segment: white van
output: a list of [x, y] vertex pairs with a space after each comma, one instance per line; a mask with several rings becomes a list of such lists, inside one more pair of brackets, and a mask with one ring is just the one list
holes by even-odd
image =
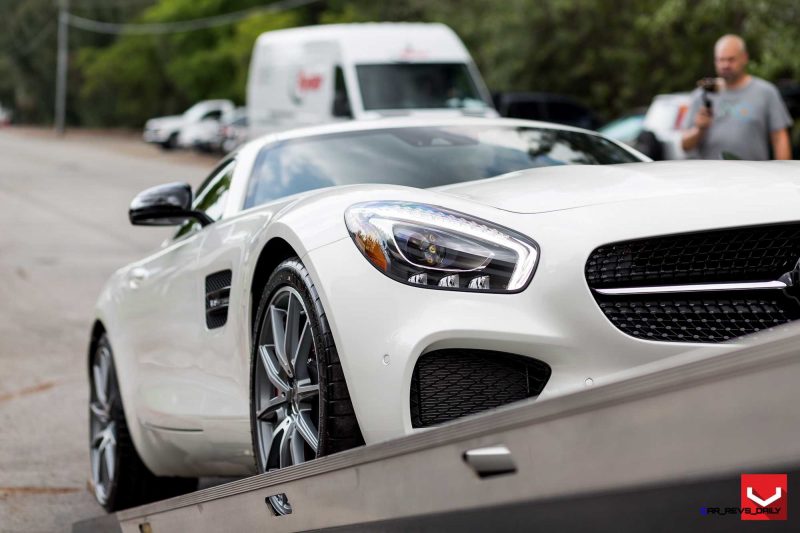
[[363, 23], [314, 26], [267, 32], [258, 37], [252, 55], [247, 84], [247, 106], [251, 137], [259, 134], [302, 126], [352, 119], [368, 119], [390, 116], [420, 114], [498, 116], [492, 107], [491, 97], [468, 51], [456, 34], [444, 24], [414, 23]]

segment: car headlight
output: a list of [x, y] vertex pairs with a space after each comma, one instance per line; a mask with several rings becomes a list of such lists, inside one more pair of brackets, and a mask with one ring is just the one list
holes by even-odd
[[345, 221], [350, 235], [367, 260], [380, 271], [397, 281], [423, 287], [467, 291], [516, 292], [525, 288], [530, 281], [538, 260], [538, 245], [532, 240], [517, 232], [478, 218], [437, 206], [396, 201], [357, 203], [346, 210]]

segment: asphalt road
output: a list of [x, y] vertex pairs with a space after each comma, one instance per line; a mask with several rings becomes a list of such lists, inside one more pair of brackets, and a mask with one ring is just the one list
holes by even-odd
[[69, 531], [73, 522], [104, 513], [87, 489], [89, 474], [86, 353], [95, 300], [107, 278], [115, 269], [154, 250], [169, 231], [162, 228], [132, 227], [127, 220], [128, 205], [136, 193], [150, 186], [171, 181], [186, 181], [196, 186], [215, 163], [214, 159], [187, 154], [163, 153], [129, 136], [95, 133], [73, 133], [62, 139], [42, 130], [0, 129], [0, 531]]

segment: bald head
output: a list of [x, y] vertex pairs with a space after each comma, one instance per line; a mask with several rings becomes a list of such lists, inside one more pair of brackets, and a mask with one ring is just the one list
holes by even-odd
[[746, 77], [746, 67], [749, 60], [745, 42], [739, 35], [728, 34], [723, 36], [716, 42], [714, 50], [714, 55], [716, 71], [719, 76], [723, 78], [728, 86], [734, 86]]
[[747, 53], [746, 44], [744, 40], [740, 36], [733, 34], [726, 34], [718, 39], [715, 45], [715, 55], [721, 51], [725, 51], [727, 53]]

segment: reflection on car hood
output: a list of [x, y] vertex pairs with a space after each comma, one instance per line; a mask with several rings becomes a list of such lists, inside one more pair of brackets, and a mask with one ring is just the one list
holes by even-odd
[[570, 165], [523, 170], [494, 178], [439, 187], [434, 190], [465, 198], [504, 210], [521, 213], [537, 213], [595, 205], [640, 200], [650, 198], [692, 196], [727, 197], [731, 194], [778, 194], [782, 191], [791, 191], [796, 194], [800, 187], [800, 164], [792, 162], [698, 161], [669, 161], [664, 162], [611, 165]]

